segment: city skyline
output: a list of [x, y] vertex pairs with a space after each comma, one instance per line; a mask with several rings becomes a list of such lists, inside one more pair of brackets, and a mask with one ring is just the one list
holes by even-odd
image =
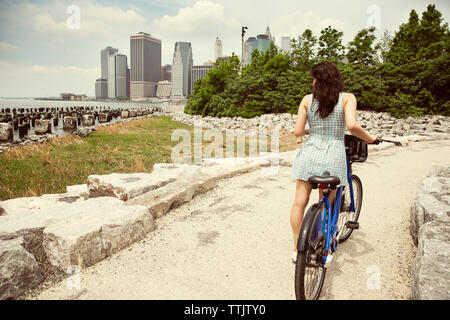
[[[299, 3], [293, 0], [279, 1], [276, 6], [269, 6], [269, 1], [248, 1], [241, 3], [234, 0], [154, 0], [149, 2], [135, 1], [127, 2], [98, 0], [68, 1], [20, 1], [7, 0], [0, 3], [0, 66], [2, 73], [0, 80], [0, 96], [7, 97], [57, 96], [61, 92], [71, 92], [95, 96], [93, 83], [100, 77], [101, 67], [98, 62], [98, 51], [108, 46], [119, 48], [120, 52], [130, 58], [129, 35], [142, 31], [162, 40], [162, 65], [171, 64], [174, 42], [191, 42], [194, 49], [193, 64], [198, 65], [213, 59], [214, 42], [218, 36], [223, 44], [223, 56], [241, 53], [240, 29], [242, 25], [248, 26], [248, 35], [255, 35], [263, 33], [268, 24], [277, 46], [281, 45], [281, 37], [297, 37], [308, 27], [318, 36], [323, 28], [329, 25], [344, 32], [344, 45], [352, 40], [358, 31], [366, 27], [369, 17], [368, 8], [374, 4], [380, 9], [381, 27], [377, 32], [378, 40], [384, 30], [397, 31], [401, 23], [406, 22], [412, 9], [421, 14], [429, 3], [434, 3], [443, 15], [444, 21], [448, 22], [450, 7], [446, 1], [381, 1], [349, 0], [345, 7], [333, 1], [324, 1], [320, 3]], [[66, 23], [71, 14], [66, 12], [70, 5], [78, 6], [81, 12], [80, 29], [69, 29]]]

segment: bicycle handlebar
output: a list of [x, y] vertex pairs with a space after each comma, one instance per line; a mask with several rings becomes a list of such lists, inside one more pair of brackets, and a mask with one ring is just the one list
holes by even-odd
[[401, 142], [397, 141], [388, 140], [381, 138], [377, 138], [372, 144], [378, 145], [379, 143], [384, 142], [394, 143], [397, 146], [401, 146]]

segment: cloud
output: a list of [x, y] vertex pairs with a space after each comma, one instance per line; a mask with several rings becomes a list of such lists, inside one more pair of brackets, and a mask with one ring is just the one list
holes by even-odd
[[10, 52], [18, 50], [18, 47], [9, 43], [0, 41], [0, 52]]
[[342, 32], [346, 27], [345, 23], [335, 18], [329, 18], [323, 17], [319, 14], [311, 12], [306, 12], [302, 10], [298, 10], [282, 16], [271, 23], [271, 32], [277, 35], [285, 36], [297, 37], [303, 33], [305, 29], [311, 29], [316, 36], [320, 36], [320, 31], [329, 26], [330, 25], [334, 28]]
[[198, 0], [192, 4], [183, 6], [173, 15], [165, 15], [160, 18], [153, 20], [150, 27], [151, 33], [162, 41], [163, 64], [172, 63], [173, 52], [175, 43], [181, 41], [190, 42], [193, 48], [194, 64], [202, 64], [207, 60], [213, 59], [214, 55], [214, 45], [216, 37], [220, 37], [224, 45], [224, 53], [229, 54], [240, 51], [240, 28], [241, 24], [239, 20], [230, 15], [226, 5], [210, 0]]
[[225, 16], [225, 9], [223, 5], [215, 3], [209, 0], [199, 0], [194, 5], [179, 9], [177, 15], [173, 16], [165, 15], [161, 18], [154, 21], [155, 26], [161, 30], [165, 30], [169, 32], [175, 32], [181, 34], [188, 34], [194, 37], [199, 36], [203, 36], [208, 34], [213, 35], [228, 29], [239, 28], [239, 23], [236, 19]]
[[111, 41], [119, 36], [129, 37], [130, 33], [136, 33], [138, 28], [148, 26], [145, 18], [132, 9], [123, 9], [117, 6], [105, 6], [100, 4], [84, 1], [74, 5], [79, 8], [80, 18], [79, 29], [68, 27], [68, 21], [74, 13], [72, 12], [67, 13], [67, 8], [61, 7], [57, 10], [41, 10], [39, 14], [34, 15], [33, 22], [33, 28], [37, 34], [45, 38], [50, 41], [67, 42], [78, 41], [83, 39], [96, 40]]
[[29, 96], [33, 97], [50, 96], [58, 96], [62, 92], [71, 92], [85, 94], [92, 97], [95, 93], [95, 80], [100, 73], [100, 68], [82, 68], [75, 66], [45, 65], [32, 65], [9, 63], [4, 61], [0, 61], [0, 70], [2, 70], [2, 75], [0, 78], [0, 96], [9, 97], [22, 97]]

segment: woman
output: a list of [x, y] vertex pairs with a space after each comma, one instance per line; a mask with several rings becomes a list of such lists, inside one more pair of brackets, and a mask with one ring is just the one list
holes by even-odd
[[[377, 137], [367, 134], [363, 128], [356, 122], [356, 111], [357, 101], [353, 94], [344, 92], [344, 82], [335, 64], [328, 62], [322, 62], [315, 65], [310, 72], [313, 78], [313, 93], [305, 96], [301, 102], [294, 131], [296, 138], [309, 133], [309, 137], [304, 143], [297, 155], [290, 174], [297, 179], [295, 198], [291, 211], [290, 219], [294, 238], [294, 251], [292, 258], [294, 264], [297, 256], [297, 242], [304, 214], [312, 188], [307, 181], [310, 176], [321, 176], [325, 171], [329, 171], [331, 176], [336, 176], [340, 178], [341, 185], [347, 185], [347, 167], [344, 140], [346, 126], [352, 134], [370, 144], [376, 141]], [[337, 190], [333, 190], [329, 197], [332, 204]], [[305, 130], [306, 119], [308, 119], [310, 133]], [[319, 199], [322, 199], [322, 192], [319, 188]]]

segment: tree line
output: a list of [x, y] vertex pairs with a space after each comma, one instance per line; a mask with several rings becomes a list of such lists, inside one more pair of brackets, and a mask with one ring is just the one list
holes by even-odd
[[344, 47], [342, 39], [344, 34], [330, 26], [322, 30], [318, 36], [308, 29], [295, 39], [291, 39], [291, 49], [289, 53], [278, 49], [274, 44], [267, 52], [252, 51], [252, 63], [242, 69], [238, 57], [233, 54], [229, 61], [217, 62], [214, 68], [209, 71], [206, 77], [197, 81], [185, 107], [185, 113], [207, 116], [239, 116], [248, 118], [268, 113], [297, 113], [299, 104], [304, 95], [311, 93], [312, 79], [309, 71], [313, 65], [321, 61], [332, 61], [336, 64], [345, 81], [345, 91], [354, 93], [358, 101], [358, 109], [389, 113], [398, 118], [439, 114], [450, 116], [450, 60], [449, 56], [450, 38], [448, 23], [444, 22], [441, 14], [434, 5], [429, 5], [420, 18], [415, 9], [411, 11], [407, 22], [400, 25], [394, 35], [388, 31], [377, 41], [374, 28], [366, 28], [359, 31], [354, 38]]

